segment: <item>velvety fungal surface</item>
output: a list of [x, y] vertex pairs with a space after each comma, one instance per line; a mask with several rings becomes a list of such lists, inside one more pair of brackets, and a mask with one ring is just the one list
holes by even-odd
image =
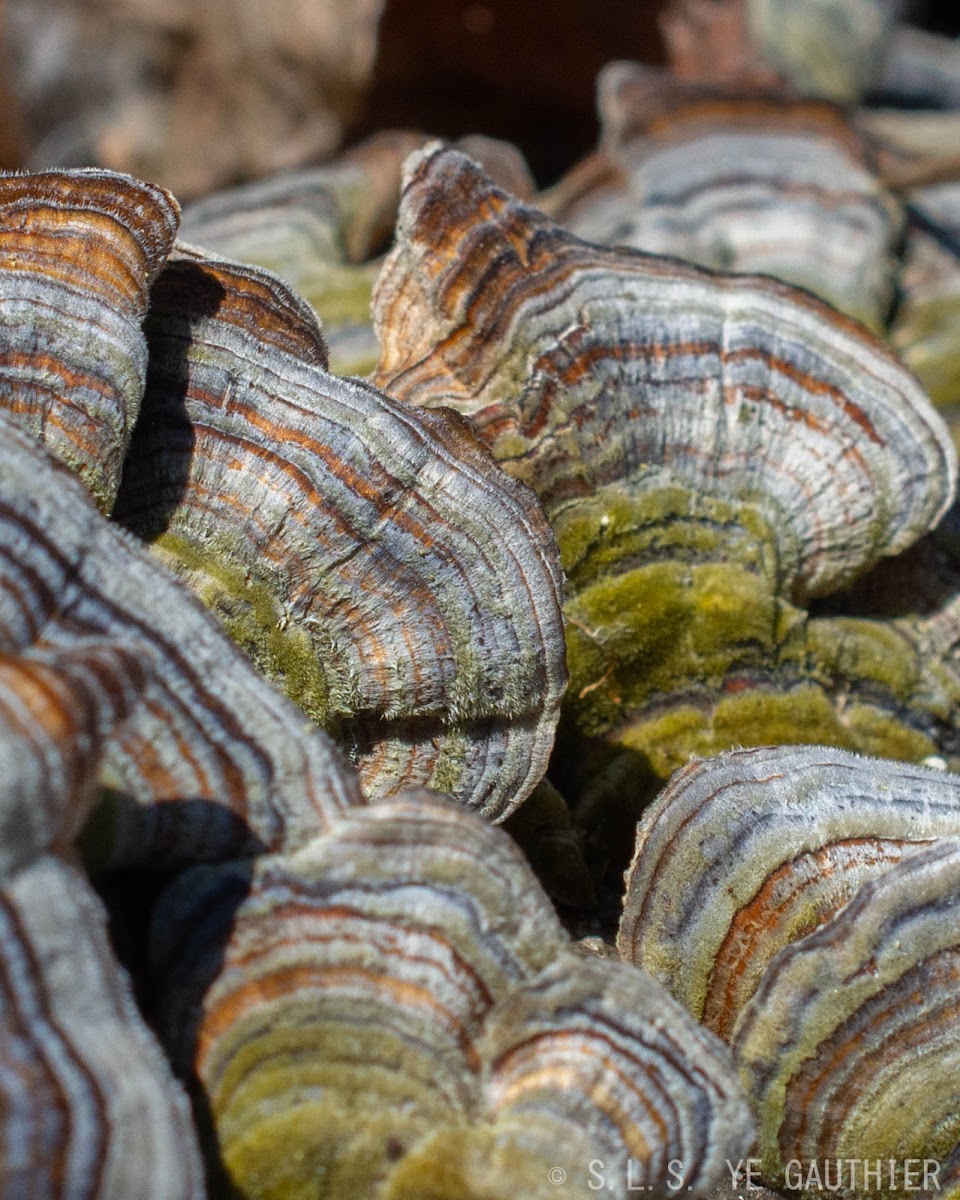
[[874, 173], [866, 145], [841, 109], [824, 101], [791, 99], [772, 91], [724, 89], [687, 83], [659, 69], [628, 62], [608, 64], [598, 79], [598, 101], [602, 125], [601, 152], [619, 176], [616, 186], [601, 175], [591, 187], [583, 188], [581, 169], [554, 190], [552, 211], [559, 221], [587, 240], [673, 255], [715, 269], [762, 273], [802, 286], [878, 331], [883, 329], [892, 301], [897, 266], [895, 255], [903, 224], [902, 205]]
[[388, 237], [394, 223], [400, 190], [400, 169], [404, 157], [426, 139], [415, 134], [391, 130], [372, 137], [326, 166], [282, 173], [206, 196], [186, 207], [180, 236], [216, 255], [268, 268], [304, 297], [321, 319], [333, 369], [337, 374], [364, 374], [374, 367], [379, 351], [369, 318], [370, 294], [380, 261], [370, 261]]
[[144, 390], [147, 352], [141, 325], [147, 306], [148, 289], [174, 242], [180, 211], [175, 199], [161, 188], [108, 171], [55, 171], [29, 176], [0, 174], [0, 407], [9, 412], [86, 482], [102, 511], [110, 512], [119, 482], [120, 470]]
[[107, 639], [82, 646], [7, 648], [0, 658], [0, 990], [0, 1195], [6, 1200], [58, 1195], [75, 1200], [124, 1200], [132, 1195], [157, 1200], [200, 1200], [204, 1194], [200, 1156], [187, 1101], [155, 1039], [138, 1012], [126, 974], [115, 962], [108, 938], [105, 910], [73, 859], [70, 844], [97, 798], [97, 771], [108, 738], [139, 702], [145, 678], [138, 656], [130, 648]]
[[244, 1196], [289, 1198], [374, 1196], [388, 1200], [583, 1197], [593, 1194], [588, 1163], [605, 1163], [608, 1195], [625, 1197], [628, 1169], [652, 1191], [665, 1191], [671, 1159], [687, 1162], [689, 1195], [706, 1194], [722, 1180], [727, 1156], [741, 1154], [754, 1132], [723, 1048], [645, 975], [624, 964], [575, 957], [552, 910], [511, 840], [474, 814], [428, 795], [407, 794], [345, 815], [331, 832], [291, 855], [187, 872], [166, 894], [155, 913], [153, 950], [161, 1001], [159, 1025], [176, 1063], [203, 1090], [227, 1173]]
[[422, 406], [451, 405], [468, 416], [506, 470], [536, 490], [556, 533], [567, 582], [565, 606], [570, 684], [567, 692], [562, 785], [585, 797], [587, 790], [635, 794], [689, 759], [734, 745], [793, 741], [830, 743], [894, 757], [922, 758], [934, 751], [942, 710], [932, 711], [919, 684], [923, 669], [911, 644], [878, 624], [811, 620], [805, 606], [908, 547], [941, 517], [954, 492], [957, 460], [947, 431], [913, 376], [876, 337], [811, 296], [765, 277], [715, 274], [666, 258], [587, 244], [494, 186], [473, 163], [450, 149], [431, 148], [410, 159], [396, 242], [377, 284], [373, 309], [383, 348], [376, 381], [392, 393]]
[[104, 643], [128, 650], [145, 676], [141, 695], [104, 749], [100, 779], [105, 792], [84, 835], [85, 854], [96, 866], [218, 858], [270, 847], [293, 846], [325, 827], [334, 812], [360, 799], [358, 786], [329, 739], [263, 679], [207, 612], [145, 550], [102, 517], [79, 481], [69, 476], [11, 417], [0, 414], [0, 646], [5, 654], [45, 651], [85, 654]]
[[533, 493], [504, 474], [463, 420], [453, 414], [416, 411], [362, 382], [328, 374], [324, 343], [310, 309], [273, 275], [183, 251], [172, 259], [154, 289], [147, 330], [151, 357], [144, 412], [128, 457], [115, 517], [143, 538], [199, 593], [261, 670], [351, 751], [368, 794], [383, 794], [417, 782], [444, 791], [494, 817], [503, 816], [527, 796], [544, 772], [566, 679], [557, 545]]
[[[676, 775], [639, 824], [636, 854], [629, 870], [619, 945], [624, 957], [651, 972], [699, 1019], [729, 1044], [757, 1117], [765, 1179], [782, 1183], [787, 1162], [928, 1159], [938, 1165], [942, 1194], [957, 1193], [960, 1136], [955, 1065], [960, 1048], [956, 1016], [960, 1002], [960, 936], [956, 916], [960, 862], [960, 781], [928, 768], [857, 757], [827, 748], [783, 746], [737, 751], [692, 764]], [[911, 1184], [899, 1167], [896, 1182], [883, 1187], [893, 1195], [911, 1194]], [[842, 1191], [863, 1194], [848, 1165]]]

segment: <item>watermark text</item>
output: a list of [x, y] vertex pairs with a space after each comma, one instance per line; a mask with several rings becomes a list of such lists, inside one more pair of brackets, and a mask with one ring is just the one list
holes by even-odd
[[[765, 1186], [775, 1185], [787, 1190], [830, 1193], [915, 1192], [932, 1195], [940, 1191], [940, 1161], [931, 1159], [846, 1159], [791, 1160], [786, 1163], [779, 1178], [763, 1174], [761, 1158], [745, 1158], [735, 1162], [728, 1160], [726, 1164], [732, 1187], [741, 1191], [759, 1191]], [[692, 1191], [699, 1178], [699, 1170], [687, 1170], [682, 1160], [674, 1159], [667, 1163], [665, 1178], [658, 1170], [652, 1178], [650, 1164], [630, 1159], [615, 1170], [602, 1160], [593, 1158], [586, 1166], [585, 1176], [587, 1187], [596, 1192], [613, 1189], [630, 1193]], [[555, 1166], [548, 1171], [547, 1179], [559, 1188], [574, 1174], [565, 1167]]]

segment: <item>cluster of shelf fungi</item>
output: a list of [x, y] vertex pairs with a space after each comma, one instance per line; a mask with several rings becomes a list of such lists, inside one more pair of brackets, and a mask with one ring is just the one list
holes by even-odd
[[739, 80], [704, 83], [625, 63], [610, 66], [598, 85], [605, 131], [596, 155], [539, 196], [514, 148], [477, 138], [458, 146], [387, 133], [334, 162], [180, 207], [163, 188], [100, 169], [0, 176], [0, 925], [1, 1196], [474, 1200], [652, 1193], [710, 1195], [751, 1155], [765, 1185], [783, 1188], [790, 1163], [935, 1162], [885, 1187], [891, 1195], [960, 1193], [960, 636], [960, 577], [952, 407], [960, 402], [960, 188], [923, 125]]

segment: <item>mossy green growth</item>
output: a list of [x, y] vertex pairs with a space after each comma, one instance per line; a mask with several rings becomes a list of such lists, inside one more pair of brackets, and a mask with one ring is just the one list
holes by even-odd
[[476, 1165], [465, 1151], [469, 1130], [442, 1130], [427, 1141], [423, 1147], [398, 1164], [383, 1191], [383, 1200], [496, 1200], [497, 1193], [492, 1193], [476, 1175]]
[[828, 683], [844, 725], [854, 739], [854, 747], [863, 754], [915, 762], [939, 752], [931, 737], [907, 721], [912, 713], [918, 723], [950, 720], [957, 698], [932, 677], [915, 643], [905, 635], [897, 622], [837, 617], [811, 620], [806, 633], [814, 671]]
[[830, 680], [835, 688], [872, 689], [888, 693], [897, 706], [906, 708], [920, 683], [921, 665], [916, 650], [891, 622], [854, 618], [835, 617], [810, 620], [807, 631], [807, 640], [816, 670], [826, 680]]
[[664, 560], [595, 583], [566, 603], [568, 668], [571, 675], [566, 704], [583, 733], [594, 736], [622, 723], [625, 715], [640, 708], [654, 696], [675, 693], [699, 685], [719, 687], [732, 671], [773, 671], [788, 661], [802, 662], [805, 614], [773, 594], [768, 580], [734, 563], [689, 564]]
[[616, 742], [632, 751], [644, 753], [662, 780], [694, 757], [707, 757], [737, 746], [814, 743], [854, 749], [854, 738], [839, 718], [829, 696], [816, 684], [802, 684], [794, 688], [778, 692], [768, 687], [753, 687], [726, 695], [703, 708], [689, 704], [680, 704], [647, 719], [637, 718], [617, 732]]
[[938, 751], [930, 737], [883, 706], [861, 700], [839, 700], [816, 681], [775, 679], [768, 681], [730, 681], [722, 692], [681, 693], [640, 713], [626, 714], [620, 726], [599, 739], [580, 738], [576, 732], [567, 737], [566, 762], [558, 764], [560, 780], [575, 804], [577, 822], [588, 838], [615, 847], [632, 839], [632, 823], [674, 772], [696, 757], [709, 757], [736, 747], [784, 744], [812, 744], [831, 745], [869, 755], [918, 762]]
[[960, 294], [948, 294], [908, 301], [899, 315], [891, 336], [892, 343], [921, 381], [934, 404], [941, 409], [960, 403]]
[[639, 483], [609, 485], [589, 499], [567, 505], [555, 515], [554, 524], [569, 585], [566, 605], [568, 665], [571, 677], [566, 704], [583, 733], [599, 735], [654, 696], [700, 685], [719, 686], [731, 670], [772, 671], [787, 661], [802, 659], [804, 614], [783, 598], [786, 582], [782, 546], [764, 513], [753, 503], [737, 504], [695, 493], [660, 473]]
[[468, 752], [467, 739], [461, 729], [444, 729], [445, 738], [444, 752], [438, 755], [433, 773], [425, 786], [447, 795], [458, 795], [462, 781]]
[[[236, 1045], [210, 1099], [226, 1171], [239, 1194], [252, 1200], [349, 1200], [374, 1194], [395, 1163], [434, 1129], [459, 1124], [467, 1119], [451, 1076], [442, 1083], [442, 1055], [427, 1055], [415, 1028], [387, 1028], [382, 1011], [375, 1006], [365, 1022], [361, 1005], [344, 999], [322, 1006], [317, 992], [306, 992], [313, 1002], [290, 1005], [271, 1028], [258, 1021], [235, 1031]], [[352, 1017], [340, 1019], [337, 1008], [351, 1007]], [[464, 1071], [459, 1062], [447, 1064], [451, 1070]]]
[[726, 695], [705, 707], [682, 703], [648, 717], [636, 717], [618, 730], [612, 742], [635, 754], [642, 754], [661, 781], [694, 757], [708, 757], [735, 747], [786, 744], [817, 744], [834, 746], [876, 756], [916, 762], [937, 751], [931, 739], [877, 705], [861, 702], [840, 705], [816, 683], [803, 683], [792, 687], [756, 686]]
[[250, 1200], [353, 1200], [380, 1195], [379, 1186], [387, 1171], [394, 1148], [422, 1137], [425, 1130], [419, 1121], [403, 1110], [384, 1110], [378, 1121], [368, 1109], [342, 1105], [335, 1091], [322, 1100], [301, 1099], [247, 1130], [243, 1136], [223, 1146], [223, 1160], [233, 1191], [230, 1200], [237, 1196]]
[[613, 573], [621, 573], [637, 565], [668, 559], [675, 561], [736, 563], [768, 579], [771, 589], [780, 591], [785, 564], [779, 536], [758, 506], [749, 503], [735, 504], [707, 495], [696, 495], [688, 487], [659, 476], [603, 486], [595, 495], [561, 506], [551, 518], [571, 592], [575, 593]]
[[593, 1149], [584, 1138], [582, 1148], [558, 1144], [548, 1156], [526, 1141], [518, 1131], [519, 1121], [515, 1121], [510, 1132], [494, 1123], [477, 1125], [466, 1129], [442, 1129], [398, 1164], [376, 1200], [547, 1200], [585, 1200], [594, 1193], [588, 1190], [589, 1174], [585, 1166], [592, 1158]]
[[919, 762], [931, 756], [939, 755], [940, 750], [931, 737], [875, 705], [867, 703], [850, 703], [843, 709], [842, 718], [853, 739], [856, 750], [865, 755], [909, 762]]
[[919, 728], [937, 715], [935, 689], [927, 685], [914, 643], [891, 622], [834, 618], [812, 620], [786, 598], [793, 552], [779, 543], [765, 512], [752, 503], [731, 504], [649, 476], [650, 489], [612, 485], [561, 509], [554, 520], [569, 585], [565, 608], [569, 679], [564, 715], [580, 760], [556, 776], [588, 823], [602, 819], [606, 803], [641, 787], [645, 793], [695, 756], [708, 756], [736, 746], [820, 742], [885, 757], [917, 760], [936, 751], [929, 736]]
[[265, 581], [256, 579], [250, 570], [236, 564], [240, 559], [218, 541], [211, 538], [203, 547], [175, 533], [164, 533], [151, 545], [159, 557], [180, 575], [191, 589], [222, 623], [230, 636], [249, 656], [262, 674], [277, 686], [310, 717], [329, 731], [336, 732], [343, 708], [336, 703], [335, 687], [324, 670], [312, 640], [306, 631], [289, 621], [283, 607]]

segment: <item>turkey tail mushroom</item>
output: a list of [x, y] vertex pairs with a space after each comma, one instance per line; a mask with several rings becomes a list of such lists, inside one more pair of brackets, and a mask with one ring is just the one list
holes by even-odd
[[175, 883], [157, 907], [153, 948], [162, 997], [159, 1023], [178, 1067], [205, 1096], [229, 1178], [251, 1199], [273, 1195], [280, 1180], [290, 1198], [311, 1196], [322, 1177], [330, 1200], [368, 1195], [390, 1200], [586, 1197], [595, 1192], [598, 1171], [605, 1172], [604, 1195], [626, 1196], [631, 1176], [656, 1194], [669, 1195], [670, 1164], [683, 1161], [690, 1195], [707, 1194], [750, 1144], [752, 1125], [722, 1048], [643, 974], [621, 964], [576, 958], [542, 892], [508, 837], [473, 814], [429, 795], [405, 794], [344, 816], [333, 830], [292, 855], [260, 858], [256, 863], [194, 869]]
[[855, 629], [810, 621], [803, 606], [910, 546], [943, 515], [955, 492], [957, 469], [953, 442], [917, 382], [886, 346], [859, 325], [807, 294], [765, 277], [716, 274], [667, 258], [590, 246], [492, 185], [475, 165], [454, 151], [432, 148], [410, 159], [396, 242], [377, 284], [373, 309], [383, 348], [376, 381], [394, 395], [422, 406], [451, 405], [468, 417], [507, 471], [534, 487], [556, 532], [567, 583], [564, 608], [571, 679], [565, 702], [567, 736], [559, 745], [580, 777], [606, 772], [617, 790], [616, 774], [666, 776], [693, 753], [709, 753], [736, 744], [817, 740], [917, 759], [934, 752], [935, 715], [925, 710], [912, 650], [879, 626]]
[[412, 410], [363, 382], [329, 375], [320, 332], [307, 306], [267, 273], [185, 250], [174, 256], [153, 289], [148, 331], [151, 359], [144, 413], [128, 457], [115, 515], [179, 572], [220, 617], [264, 673], [351, 749], [368, 794], [382, 794], [409, 784], [425, 784], [502, 818], [530, 792], [544, 772], [566, 680], [556, 541], [532, 492], [505, 476], [467, 425], [453, 414]]
[[883, 328], [892, 304], [896, 271], [896, 253], [904, 222], [903, 206], [874, 174], [867, 146], [841, 109], [824, 101], [789, 99], [775, 93], [734, 91], [682, 83], [658, 68], [620, 61], [606, 66], [598, 78], [598, 102], [602, 124], [601, 153], [621, 174], [619, 187], [601, 179], [585, 191], [574, 174], [569, 184], [559, 183], [552, 194], [554, 216], [579, 236], [597, 243], [623, 245], [653, 253], [674, 255], [713, 269], [767, 274], [809, 290], [878, 332]]
[[[640, 822], [619, 936], [621, 954], [652, 973], [690, 1012], [729, 1044], [756, 1113], [766, 1181], [782, 1185], [788, 1163], [844, 1162], [843, 1192], [863, 1194], [850, 1167], [885, 1160], [883, 1187], [896, 1196], [920, 1190], [904, 1177], [905, 1163], [924, 1160], [937, 1166], [936, 1190], [953, 1195], [960, 1184], [960, 1137], [955, 1066], [960, 1049], [957, 1016], [960, 1006], [960, 785], [955, 778], [923, 767], [866, 759], [820, 747], [772, 747], [727, 753], [680, 771]], [[897, 1175], [888, 1182], [886, 1164], [893, 1161]]]
[[76, 170], [30, 175], [0, 175], [0, 404], [84, 480], [103, 512], [110, 512], [119, 482], [122, 462], [139, 409], [146, 375], [147, 347], [140, 327], [147, 308], [148, 290], [172, 246], [179, 222], [179, 205], [161, 188], [104, 170]]
[[180, 237], [214, 255], [257, 265], [276, 273], [307, 300], [322, 322], [333, 369], [337, 374], [364, 374], [375, 366], [378, 350], [369, 315], [370, 292], [380, 263], [368, 260], [383, 249], [394, 224], [399, 198], [402, 160], [426, 140], [422, 135], [396, 130], [375, 135], [329, 163], [313, 168], [284, 172], [209, 195], [185, 206]]
[[97, 866], [228, 857], [259, 848], [294, 846], [327, 826], [333, 814], [359, 799], [358, 785], [327, 737], [263, 680], [208, 613], [145, 551], [97, 512], [80, 482], [56, 464], [10, 417], [0, 414], [0, 647], [6, 654], [52, 650], [82, 654], [104, 642], [128, 648], [146, 677], [141, 697], [105, 746], [101, 779], [106, 793], [84, 834], [85, 851]]
[[131, 647], [92, 641], [80, 648], [31, 648], [0, 656], [0, 1057], [3, 1079], [0, 1101], [0, 1197], [7, 1200], [56, 1195], [75, 1200], [201, 1200], [204, 1193], [201, 1163], [187, 1100], [135, 1005], [129, 980], [113, 959], [103, 907], [72, 859], [71, 841], [97, 798], [98, 770], [107, 740], [138, 703], [145, 679], [139, 657]]

